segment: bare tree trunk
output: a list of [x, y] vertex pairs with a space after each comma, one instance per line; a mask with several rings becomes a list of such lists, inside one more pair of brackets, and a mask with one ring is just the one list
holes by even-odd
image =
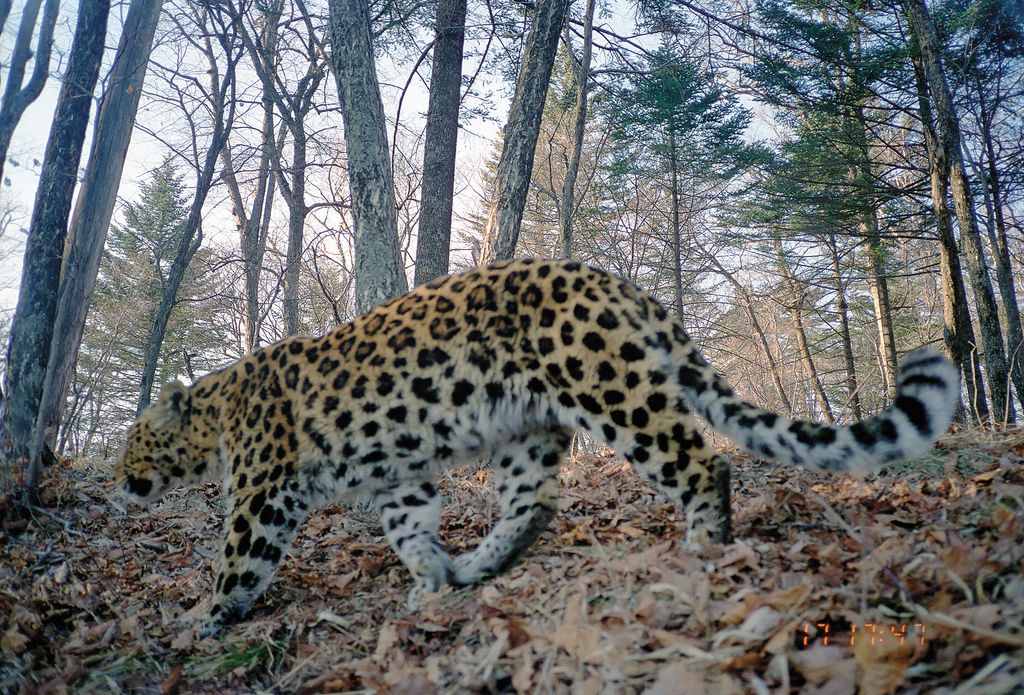
[[868, 241], [868, 282], [879, 340], [879, 361], [886, 390], [891, 399], [895, 393], [897, 366], [896, 350], [887, 278], [883, 257], [883, 251], [876, 210], [872, 209], [865, 212], [860, 225], [861, 231]]
[[504, 140], [487, 219], [483, 232], [482, 262], [512, 258], [515, 252], [528, 190], [542, 114], [559, 38], [567, 7], [567, 0], [537, 0], [533, 10], [534, 14], [517, 80], [515, 93], [510, 109], [508, 121], [504, 129]]
[[990, 228], [991, 243], [994, 252], [997, 282], [1006, 319], [1007, 345], [1011, 379], [1019, 402], [1024, 407], [1024, 336], [1009, 249], [1005, 219], [1003, 214], [1004, 198], [999, 173], [996, 166], [996, 157], [991, 130], [991, 114], [989, 114], [983, 86], [979, 84], [978, 95], [982, 128], [981, 137], [985, 146], [986, 172], [981, 178], [991, 195], [992, 208], [991, 218], [994, 223]]
[[[262, 94], [263, 120], [261, 128], [260, 155], [256, 176], [256, 190], [247, 212], [234, 166], [230, 143], [226, 143], [221, 153], [223, 164], [223, 179], [227, 185], [239, 234], [244, 273], [245, 297], [245, 346], [247, 353], [254, 350], [260, 345], [260, 284], [269, 220], [273, 199], [274, 174], [271, 166], [276, 156], [274, 124], [274, 90], [264, 79]], [[271, 70], [276, 61], [278, 30], [281, 10], [280, 1], [262, 6], [264, 22], [258, 49], [250, 43], [246, 47], [258, 72]], [[235, 15], [235, 23], [241, 23], [241, 18]]]
[[11, 482], [24, 483], [27, 496], [34, 496], [40, 462], [28, 461], [44, 385], [57, 308], [61, 264], [69, 216], [89, 115], [93, 90], [97, 81], [104, 48], [110, 0], [81, 0], [75, 34], [47, 145], [26, 245], [18, 302], [12, 322], [8, 345], [3, 426], [3, 445], [0, 449], [0, 475], [5, 489]]
[[12, 0], [0, 0], [0, 31], [4, 27], [9, 16], [10, 11], [12, 7]]
[[299, 307], [301, 256], [303, 246], [304, 222], [308, 211], [305, 200], [306, 156], [307, 143], [304, 125], [300, 115], [291, 130], [293, 136], [290, 184], [286, 189], [282, 185], [282, 191], [289, 208], [289, 230], [284, 279], [284, 305], [287, 334], [292, 335], [299, 332]]
[[[867, 240], [868, 252], [868, 281], [878, 336], [879, 352], [879, 362], [885, 388], [890, 399], [894, 396], [896, 387], [897, 356], [887, 275], [884, 260], [884, 253], [878, 219], [878, 209], [870, 203], [863, 211], [858, 225], [862, 236]], [[859, 104], [853, 108], [851, 116], [858, 122], [858, 150], [859, 161], [854, 164], [851, 172], [855, 182], [865, 189], [873, 185], [866, 119], [863, 107]]]
[[810, 351], [802, 316], [803, 309], [806, 299], [805, 293], [800, 282], [793, 273], [785, 256], [781, 238], [776, 232], [773, 239], [776, 257], [777, 266], [791, 296], [789, 306], [792, 323], [806, 377], [811, 384], [819, 407], [826, 422], [832, 425], [835, 421], [832, 410], [822, 385]]
[[939, 141], [948, 169], [956, 216], [966, 252], [965, 257], [975, 296], [982, 335], [986, 369], [995, 419], [1010, 422], [1015, 421], [1015, 414], [1008, 396], [1008, 373], [997, 307], [974, 213], [972, 197], [961, 151], [962, 141], [959, 125], [941, 62], [941, 50], [933, 23], [922, 0], [905, 0], [911, 31], [917, 40], [927, 81], [935, 108], [936, 126]]
[[372, 49], [368, 6], [364, 0], [330, 0], [331, 57], [337, 82], [343, 119], [355, 235], [356, 309], [361, 313], [407, 291], [407, 281], [399, 252], [394, 187], [385, 131], [385, 122]]
[[230, 144], [226, 142], [221, 151], [223, 166], [222, 178], [227, 186], [232, 203], [239, 235], [244, 274], [245, 296], [245, 348], [248, 353], [254, 350], [260, 345], [260, 304], [259, 291], [263, 260], [266, 248], [265, 217], [268, 199], [273, 197], [273, 192], [269, 190], [273, 184], [273, 174], [271, 164], [275, 150], [273, 115], [273, 103], [264, 103], [264, 117], [262, 126], [261, 151], [257, 174], [256, 191], [248, 211], [235, 173]]
[[227, 67], [222, 79], [218, 72], [212, 50], [208, 47], [208, 59], [210, 63], [211, 86], [210, 91], [214, 98], [212, 119], [213, 129], [208, 149], [197, 174], [195, 191], [176, 254], [166, 279], [161, 286], [161, 300], [146, 344], [143, 369], [136, 411], [140, 413], [150, 404], [158, 362], [170, 315], [177, 301], [177, 296], [189, 264], [203, 241], [202, 210], [213, 181], [217, 161], [227, 144], [234, 119], [236, 103], [235, 93], [235, 69], [241, 54], [234, 52], [235, 36], [222, 32], [217, 35], [227, 56]]
[[418, 285], [448, 273], [458, 127], [466, 11], [466, 0], [438, 0], [429, 98], [424, 149], [424, 160], [414, 282]]
[[951, 216], [948, 204], [948, 168], [934, 128], [927, 85], [920, 57], [914, 57], [913, 64], [917, 85], [920, 114], [928, 153], [931, 194], [940, 252], [940, 265], [943, 293], [944, 342], [951, 357], [958, 366], [966, 384], [969, 408], [968, 417], [975, 423], [989, 418], [988, 404], [984, 391], [980, 365], [973, 355], [975, 338], [967, 301], [958, 246], [953, 232]]
[[[863, 103], [858, 102], [845, 114], [856, 122], [856, 156], [850, 168], [852, 183], [868, 194], [858, 225], [860, 233], [867, 242], [869, 255], [867, 273], [869, 288], [878, 336], [878, 361], [885, 389], [890, 400], [895, 395], [897, 366], [897, 357], [887, 277], [877, 208], [870, 195], [875, 186], [869, 142], [869, 132]], [[865, 82], [861, 73], [861, 38], [865, 28], [854, 12], [848, 12], [847, 17], [847, 28], [854, 32], [854, 57], [838, 74], [839, 84], [845, 88], [847, 83], [861, 85]]]
[[[586, 0], [584, 12], [583, 45], [580, 64], [576, 73], [577, 97], [576, 102], [572, 150], [562, 189], [558, 211], [559, 215], [560, 253], [563, 258], [571, 258], [573, 250], [573, 218], [575, 211], [575, 186], [579, 171], [584, 140], [588, 101], [589, 80], [592, 51], [592, 38], [593, 20], [595, 4], [594, 0]], [[566, 48], [571, 52], [571, 43], [566, 36]]]
[[[299, 290], [305, 219], [308, 212], [305, 195], [308, 138], [305, 128], [304, 119], [313, 106], [313, 99], [324, 75], [318, 45], [312, 24], [306, 11], [303, 18], [309, 36], [307, 73], [298, 81], [294, 93], [286, 93], [284, 85], [277, 73], [277, 26], [283, 8], [280, 0], [263, 7], [264, 29], [257, 42], [246, 30], [240, 12], [234, 16], [242, 28], [240, 35], [263, 86], [265, 106], [270, 103], [276, 104], [283, 125], [275, 147], [273, 139], [264, 137], [264, 145], [270, 145], [268, 164], [276, 177], [268, 183], [262, 229], [262, 243], [264, 248], [273, 189], [273, 181], [277, 181], [289, 210], [289, 229], [284, 278], [284, 308], [287, 334], [297, 334], [299, 327]], [[291, 134], [293, 143], [292, 160], [287, 178], [281, 164], [285, 127]], [[240, 193], [232, 196], [240, 200]]]
[[788, 417], [793, 415], [793, 407], [783, 387], [780, 375], [780, 370], [771, 351], [765, 332], [754, 308], [752, 300], [746, 288], [727, 270], [720, 263], [716, 258], [709, 254], [709, 260], [734, 288], [743, 304], [750, 323], [756, 335], [763, 354], [768, 365], [768, 369], [777, 395]]
[[680, 216], [679, 187], [675, 129], [670, 124], [669, 131], [669, 152], [671, 199], [671, 237], [673, 296], [675, 312], [680, 321], [685, 321], [683, 293], [682, 288], [682, 275], [683, 271], [681, 254], [682, 250]]
[[[59, 12], [60, 0], [47, 0], [44, 10], [37, 42], [32, 73], [27, 83], [22, 85], [28, 61], [33, 56], [31, 42], [42, 0], [27, 0], [11, 54], [5, 87], [0, 105], [0, 181], [2, 181], [4, 168], [13, 133], [27, 107], [39, 97], [47, 80], [55, 25]], [[9, 2], [5, 7], [0, 28], [6, 20], [10, 7]]]
[[[56, 323], [62, 331], [52, 342], [45, 386], [36, 427], [36, 437], [44, 437], [49, 448], [54, 448], [68, 389], [72, 379], [90, 302], [133, 128], [161, 7], [163, 0], [133, 0], [129, 8], [118, 50], [115, 56], [107, 89], [101, 103], [84, 178], [79, 191], [65, 246]], [[33, 452], [42, 451], [42, 440], [33, 443]]]
[[840, 324], [840, 331], [843, 348], [849, 402], [854, 420], [859, 421], [863, 419], [863, 415], [856, 373], [848, 315], [849, 311], [845, 288], [839, 263], [838, 249], [834, 235], [829, 233], [827, 245], [831, 255], [834, 286], [837, 308]]

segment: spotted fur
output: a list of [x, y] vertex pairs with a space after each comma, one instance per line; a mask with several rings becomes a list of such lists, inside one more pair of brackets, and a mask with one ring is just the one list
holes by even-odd
[[[694, 412], [756, 455], [817, 469], [871, 471], [886, 461], [922, 455], [948, 427], [959, 399], [959, 373], [943, 356], [924, 349], [905, 358], [894, 405], [879, 415], [849, 427], [794, 421], [745, 402], [713, 371], [681, 327], [653, 298], [613, 275], [572, 262], [520, 260], [438, 279], [319, 338], [293, 337], [262, 349], [188, 387], [173, 382], [131, 428], [116, 473], [118, 489], [137, 502], [150, 502], [175, 485], [225, 477], [228, 506], [226, 538], [205, 630], [210, 633], [243, 616], [267, 584], [309, 508], [353, 495], [372, 495], [388, 538], [415, 580], [409, 601], [446, 583], [468, 585], [511, 564], [537, 538], [557, 510], [557, 472], [573, 431], [580, 429], [612, 446], [686, 511], [689, 537], [723, 541], [729, 537], [729, 468], [698, 433]], [[440, 498], [434, 484], [438, 472], [480, 457], [492, 457], [502, 516], [478, 548], [453, 560], [438, 541]]]

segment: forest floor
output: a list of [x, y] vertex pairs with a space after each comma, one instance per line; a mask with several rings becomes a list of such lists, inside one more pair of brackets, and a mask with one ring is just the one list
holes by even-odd
[[[222, 502], [217, 484], [176, 491], [151, 509], [125, 508], [111, 501], [108, 463], [67, 462], [44, 488], [50, 512], [4, 528], [0, 548], [0, 692], [130, 691], [134, 692], [635, 693], [699, 695], [703, 693], [947, 693], [989, 695], [1024, 691], [1024, 430], [999, 434], [972, 432], [951, 436], [926, 460], [896, 466], [866, 481], [818, 475], [738, 457], [733, 480], [736, 542], [723, 546], [691, 547], [682, 542], [683, 517], [621, 462], [607, 456], [581, 457], [562, 472], [561, 512], [537, 545], [510, 571], [479, 586], [436, 594], [415, 614], [403, 607], [410, 578], [387, 545], [375, 516], [335, 507], [313, 513], [251, 618], [214, 639], [199, 639], [191, 622], [210, 593], [212, 564], [220, 543]], [[484, 470], [465, 470], [446, 477], [442, 537], [455, 552], [472, 545], [494, 519], [496, 500]]]

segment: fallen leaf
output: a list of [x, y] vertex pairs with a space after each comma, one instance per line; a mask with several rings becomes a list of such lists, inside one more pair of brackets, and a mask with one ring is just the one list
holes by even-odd
[[680, 663], [671, 663], [659, 669], [655, 682], [649, 687], [643, 691], [645, 695], [678, 695], [682, 693], [689, 695], [706, 695], [710, 693], [704, 678]]
[[858, 638], [854, 647], [855, 660], [860, 668], [859, 691], [862, 695], [888, 695], [902, 688], [904, 674], [923, 648], [915, 640], [906, 640], [900, 645], [900, 640], [881, 631], [878, 636], [870, 638], [866, 635]]
[[183, 677], [181, 665], [175, 665], [169, 674], [161, 683], [159, 687], [161, 695], [173, 695], [179, 691], [183, 685]]

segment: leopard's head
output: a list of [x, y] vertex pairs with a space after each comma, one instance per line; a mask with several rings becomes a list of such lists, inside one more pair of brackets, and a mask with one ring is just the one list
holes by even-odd
[[158, 498], [169, 489], [207, 478], [209, 448], [196, 449], [195, 428], [191, 426], [190, 390], [184, 385], [174, 380], [164, 387], [157, 402], [145, 410], [129, 429], [126, 442], [115, 466], [114, 474], [116, 490], [129, 500], [140, 503], [148, 503]]

